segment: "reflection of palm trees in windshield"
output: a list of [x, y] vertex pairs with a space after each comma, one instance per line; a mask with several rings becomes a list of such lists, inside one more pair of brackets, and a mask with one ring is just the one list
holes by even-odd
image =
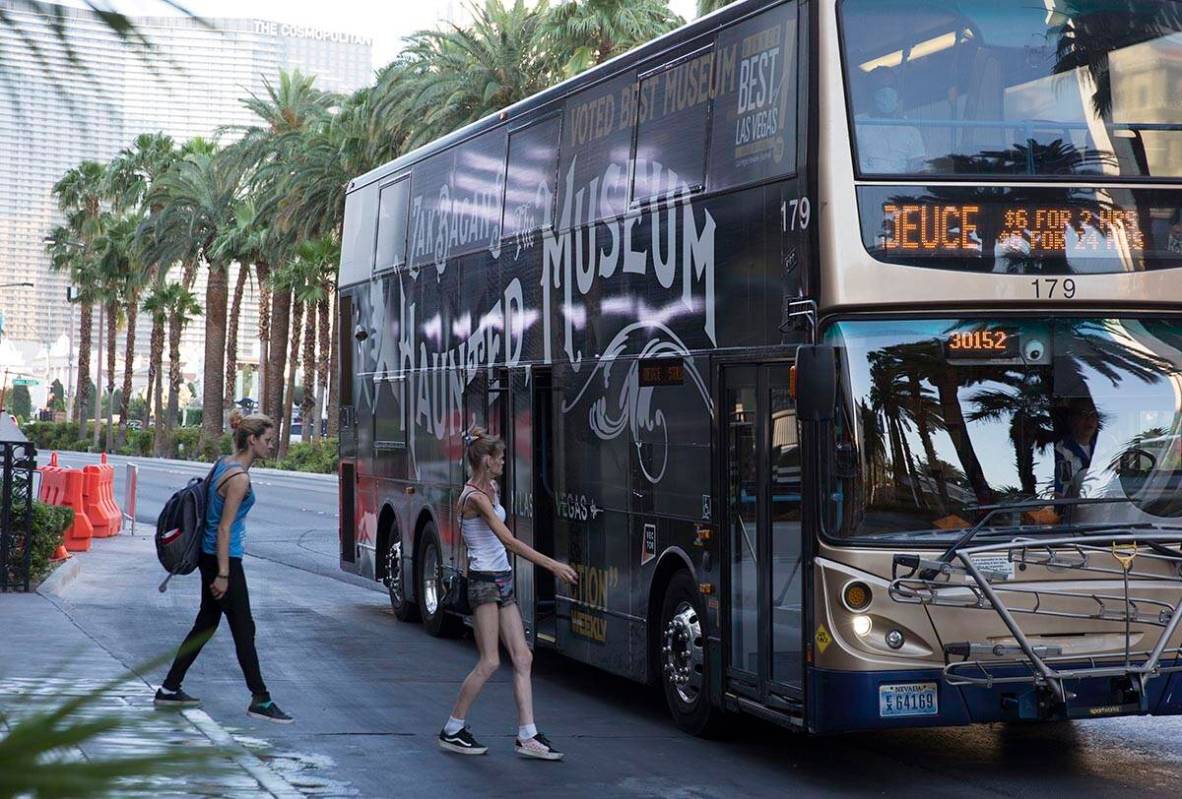
[[1009, 436], [1013, 445], [1022, 494], [1028, 497], [1037, 496], [1037, 482], [1034, 470], [1036, 453], [1043, 454], [1055, 441], [1051, 401], [1051, 389], [1046, 371], [1020, 371], [1008, 370], [991, 382], [995, 387], [983, 389], [968, 398], [977, 408], [966, 417], [972, 422], [1009, 420]]

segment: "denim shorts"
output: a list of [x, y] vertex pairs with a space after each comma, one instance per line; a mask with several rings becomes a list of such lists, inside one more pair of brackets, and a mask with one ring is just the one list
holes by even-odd
[[474, 609], [481, 604], [495, 603], [501, 608], [515, 603], [513, 571], [493, 572], [469, 571], [468, 576], [468, 597], [470, 606]]

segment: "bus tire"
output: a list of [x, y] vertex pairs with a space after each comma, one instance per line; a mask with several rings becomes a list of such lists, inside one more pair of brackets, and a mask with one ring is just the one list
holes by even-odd
[[429, 634], [435, 637], [455, 637], [463, 627], [461, 621], [441, 607], [442, 593], [441, 573], [442, 561], [442, 551], [435, 525], [428, 521], [419, 534], [420, 544], [416, 561], [418, 584], [419, 609], [423, 625]]
[[416, 603], [410, 602], [407, 598], [402, 569], [403, 547], [400, 535], [396, 530], [391, 533], [385, 556], [386, 560], [385, 583], [394, 615], [399, 621], [408, 622], [415, 622], [420, 620], [420, 612]]
[[657, 631], [657, 668], [666, 703], [677, 726], [693, 735], [707, 737], [719, 735], [725, 731], [724, 712], [712, 704], [710, 697], [711, 674], [709, 660], [707, 656], [702, 601], [690, 573], [683, 569], [673, 575], [666, 589], [661, 607], [660, 625]]

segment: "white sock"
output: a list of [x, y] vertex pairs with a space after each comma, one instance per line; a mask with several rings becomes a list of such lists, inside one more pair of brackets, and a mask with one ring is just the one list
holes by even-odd
[[530, 723], [531, 724], [518, 726], [518, 739], [524, 741], [531, 739], [538, 734], [536, 724]]
[[463, 729], [465, 725], [465, 720], [461, 719], [457, 719], [449, 716], [449, 718], [444, 728], [444, 733], [447, 735], [454, 735]]

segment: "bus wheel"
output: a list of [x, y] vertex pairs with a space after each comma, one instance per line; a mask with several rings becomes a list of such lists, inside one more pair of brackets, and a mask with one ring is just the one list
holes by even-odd
[[387, 549], [386, 556], [385, 584], [387, 588], [392, 609], [396, 618], [401, 621], [412, 622], [419, 620], [419, 610], [416, 604], [407, 600], [403, 578], [402, 561], [403, 550], [400, 537], [395, 532], [392, 536]]
[[443, 598], [442, 571], [442, 551], [434, 524], [429, 522], [422, 529], [420, 536], [421, 542], [417, 567], [419, 591], [419, 608], [423, 624], [429, 634], [438, 637], [454, 637], [461, 628], [460, 620], [445, 611], [440, 604]]
[[699, 594], [688, 571], [682, 570], [674, 574], [666, 590], [661, 610], [658, 646], [661, 681], [666, 702], [678, 727], [692, 734], [706, 736], [721, 733], [723, 726], [723, 712], [712, 705], [709, 694], [710, 674], [705, 645], [705, 634]]

